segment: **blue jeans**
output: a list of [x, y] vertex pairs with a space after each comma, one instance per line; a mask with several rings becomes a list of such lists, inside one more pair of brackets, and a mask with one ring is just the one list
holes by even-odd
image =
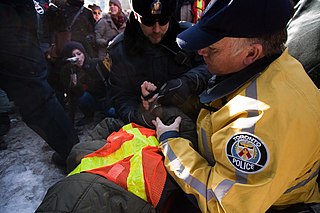
[[88, 92], [87, 91], [83, 93], [83, 94], [78, 100], [79, 107], [81, 111], [85, 114], [85, 112], [102, 111], [105, 115], [107, 117], [112, 117], [116, 118], [118, 117], [116, 113], [114, 108], [107, 106], [110, 104], [106, 103], [106, 100], [96, 101], [92, 95]]

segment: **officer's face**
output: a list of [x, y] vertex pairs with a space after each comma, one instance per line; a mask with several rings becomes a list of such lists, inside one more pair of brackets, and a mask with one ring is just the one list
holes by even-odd
[[162, 39], [167, 31], [169, 26], [169, 22], [163, 25], [160, 25], [159, 22], [155, 22], [155, 24], [151, 26], [147, 26], [142, 23], [140, 23], [140, 26], [145, 36], [149, 39], [151, 43], [155, 44], [160, 43]]
[[217, 42], [205, 48], [199, 50], [198, 53], [203, 56], [205, 62], [208, 66], [209, 71], [214, 74], [219, 75], [223, 75], [233, 73], [241, 70], [252, 63], [256, 60], [262, 56], [257, 55], [255, 48], [256, 44], [250, 44], [246, 39], [242, 38], [235, 38], [225, 37]]

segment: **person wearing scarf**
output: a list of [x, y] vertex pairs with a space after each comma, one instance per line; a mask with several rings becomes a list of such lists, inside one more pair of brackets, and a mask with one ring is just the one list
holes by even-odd
[[110, 41], [120, 33], [123, 32], [126, 26], [126, 21], [128, 20], [126, 16], [122, 10], [122, 8], [121, 4], [119, 0], [110, 0], [109, 5], [109, 12], [106, 16], [101, 19], [96, 23], [95, 28], [96, 43], [98, 50], [98, 55], [100, 59], [104, 59], [106, 55], [106, 50], [108, 45]]

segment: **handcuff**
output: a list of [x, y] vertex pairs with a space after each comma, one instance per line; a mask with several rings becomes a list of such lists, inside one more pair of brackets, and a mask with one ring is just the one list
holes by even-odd
[[[162, 97], [164, 96], [162, 95], [163, 96], [158, 96], [156, 100], [154, 102], [150, 103], [150, 109], [148, 109], [152, 112], [157, 108], [161, 106], [160, 102], [159, 104], [157, 100]], [[159, 89], [157, 89], [153, 91], [148, 94], [149, 95], [143, 96], [142, 94], [142, 98], [146, 101], [148, 101], [150, 99], [161, 90]]]

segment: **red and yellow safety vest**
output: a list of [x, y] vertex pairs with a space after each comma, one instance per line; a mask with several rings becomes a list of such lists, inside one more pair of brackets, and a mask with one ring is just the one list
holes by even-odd
[[204, 0], [195, 0], [193, 4], [192, 10], [194, 15], [193, 22], [193, 23], [197, 23], [201, 17], [202, 14], [205, 9], [206, 5]]
[[163, 190], [166, 178], [166, 172], [161, 153], [158, 147], [159, 143], [155, 136], [155, 131], [151, 129], [148, 129], [133, 123], [131, 123], [124, 126], [117, 132], [112, 133], [107, 139], [106, 144], [100, 149], [84, 157], [81, 162], [69, 175], [71, 175], [82, 172], [87, 172], [101, 175], [148, 202], [152, 203], [155, 208], [158, 203]]

